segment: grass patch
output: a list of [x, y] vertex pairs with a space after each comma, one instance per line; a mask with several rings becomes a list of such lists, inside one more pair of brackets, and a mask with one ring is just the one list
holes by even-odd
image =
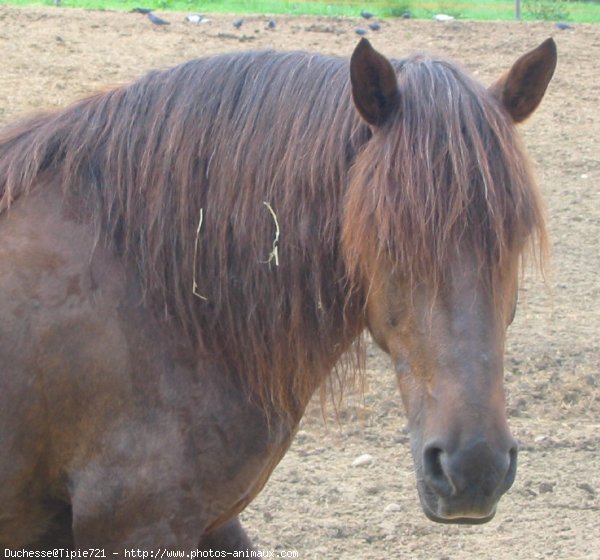
[[[424, 0], [285, 0], [107, 0], [62, 0], [61, 5], [66, 8], [73, 7], [98, 10], [116, 10], [127, 11], [139, 6], [162, 11], [199, 12], [201, 13], [264, 14], [347, 16], [358, 17], [362, 10], [370, 11], [379, 17], [400, 17], [407, 12], [418, 19], [430, 19], [434, 14], [443, 13], [459, 19], [488, 20], [513, 20], [515, 12], [513, 3], [508, 0], [443, 0], [439, 2]], [[551, 21], [566, 20], [573, 22], [600, 22], [600, 0], [583, 1], [569, 0], [522, 0], [522, 17], [526, 20], [547, 20]], [[21, 6], [55, 6], [54, 0], [3, 0], [2, 4]]]
[[567, 2], [563, 0], [523, 0], [523, 7], [524, 19], [531, 20], [560, 21], [571, 19]]

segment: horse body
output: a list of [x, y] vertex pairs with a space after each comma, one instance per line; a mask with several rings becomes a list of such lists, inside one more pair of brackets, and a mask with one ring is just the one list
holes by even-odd
[[[119, 551], [125, 547], [246, 549], [251, 545], [236, 517], [260, 490], [287, 449], [309, 399], [366, 326], [392, 358], [411, 425], [413, 451], [424, 512], [435, 521], [484, 522], [493, 516], [496, 502], [514, 479], [516, 448], [506, 425], [502, 379], [503, 334], [514, 310], [519, 255], [530, 237], [544, 234], [537, 199], [508, 121], [524, 119], [538, 104], [553, 71], [554, 45], [548, 42], [522, 59], [489, 93], [480, 92], [456, 68], [436, 63], [390, 63], [362, 40], [351, 61], [303, 54], [250, 53], [209, 59], [151, 75], [130, 86], [91, 98], [55, 115], [40, 116], [8, 130], [0, 141], [0, 173], [4, 193], [0, 223], [0, 352], [2, 366], [0, 381], [0, 544], [10, 548], [67, 545]], [[414, 123], [399, 124], [424, 83], [456, 95], [447, 101], [459, 115], [430, 115], [436, 106], [414, 106]], [[400, 156], [420, 144], [441, 160], [425, 155], [423, 170]], [[442, 188], [447, 179], [452, 187], [443, 204], [424, 187]], [[432, 137], [410, 131], [430, 119]], [[462, 153], [436, 146], [443, 142], [461, 144]], [[485, 162], [474, 172], [472, 151]]]

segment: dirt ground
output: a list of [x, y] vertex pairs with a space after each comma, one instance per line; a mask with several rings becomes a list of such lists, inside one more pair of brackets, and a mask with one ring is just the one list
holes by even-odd
[[[506, 365], [506, 382], [511, 426], [521, 445], [517, 482], [501, 502], [496, 519], [484, 526], [441, 526], [426, 520], [419, 507], [402, 408], [388, 360], [374, 348], [370, 350], [365, 394], [348, 396], [337, 421], [323, 422], [318, 404], [310, 407], [293, 446], [258, 499], [243, 513], [243, 521], [263, 549], [297, 549], [300, 558], [498, 559], [507, 560], [600, 558], [600, 401], [599, 397], [600, 369], [600, 129], [600, 27], [577, 25], [573, 31], [559, 31], [550, 24], [405, 21], [383, 21], [381, 31], [368, 33], [375, 47], [390, 56], [401, 57], [419, 49], [458, 59], [485, 83], [490, 83], [522, 53], [553, 34], [558, 44], [559, 66], [540, 109], [521, 131], [535, 161], [547, 202], [553, 248], [551, 270], [545, 287], [538, 275], [528, 273], [515, 323], [510, 329]], [[277, 18], [277, 28], [267, 31], [264, 17], [247, 17], [240, 31], [230, 26], [235, 16], [210, 16], [211, 22], [201, 25], [183, 23], [184, 14], [163, 14], [174, 22], [167, 28], [155, 29], [143, 15], [102, 12], [86, 12], [56, 8], [24, 10], [0, 6], [0, 123], [32, 110], [63, 105], [85, 93], [132, 80], [146, 71], [216, 52], [263, 48], [316, 50], [349, 56], [358, 39], [354, 29], [364, 21], [335, 18]], [[353, 459], [366, 452], [374, 458], [368, 465], [352, 466]]]

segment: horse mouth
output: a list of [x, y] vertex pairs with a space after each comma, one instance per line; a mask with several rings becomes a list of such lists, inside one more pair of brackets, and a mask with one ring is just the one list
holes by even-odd
[[437, 523], [448, 524], [478, 525], [487, 523], [493, 519], [496, 513], [496, 505], [487, 508], [461, 507], [454, 506], [447, 501], [436, 496], [422, 483], [418, 483], [418, 492], [422, 508], [424, 513], [428, 519]]

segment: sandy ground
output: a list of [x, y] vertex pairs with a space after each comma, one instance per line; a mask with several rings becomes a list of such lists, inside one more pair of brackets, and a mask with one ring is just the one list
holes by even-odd
[[[552, 267], [546, 286], [534, 275], [528, 275], [516, 321], [511, 328], [505, 368], [511, 426], [521, 443], [519, 474], [515, 485], [502, 501], [497, 516], [489, 525], [475, 527], [439, 526], [425, 519], [418, 502], [400, 402], [386, 356], [370, 349], [365, 395], [349, 395], [336, 422], [331, 416], [325, 425], [317, 403], [309, 409], [295, 443], [258, 499], [242, 515], [257, 544], [266, 549], [297, 549], [300, 558], [365, 558], [530, 560], [535, 558], [576, 559], [600, 558], [600, 408], [599, 389], [600, 281], [600, 114], [597, 103], [600, 90], [600, 27], [580, 24], [572, 31], [558, 31], [551, 24], [383, 21], [381, 31], [368, 33], [376, 48], [390, 56], [401, 57], [418, 49], [438, 53], [459, 60], [487, 84], [492, 81], [522, 53], [553, 34], [559, 49], [559, 67], [540, 110], [521, 130], [536, 164], [547, 202], [553, 247]], [[336, 18], [278, 18], [275, 30], [266, 30], [264, 17], [248, 17], [239, 31], [230, 26], [235, 16], [217, 16], [199, 27], [184, 23], [182, 14], [167, 14], [173, 24], [157, 30], [141, 15], [56, 9], [21, 9], [0, 7], [0, 123], [32, 110], [63, 105], [85, 93], [131, 80], [148, 70], [216, 52], [261, 48], [302, 49], [349, 55], [359, 38], [353, 31], [362, 21]], [[373, 455], [373, 463], [353, 468], [352, 461], [363, 452]]]

